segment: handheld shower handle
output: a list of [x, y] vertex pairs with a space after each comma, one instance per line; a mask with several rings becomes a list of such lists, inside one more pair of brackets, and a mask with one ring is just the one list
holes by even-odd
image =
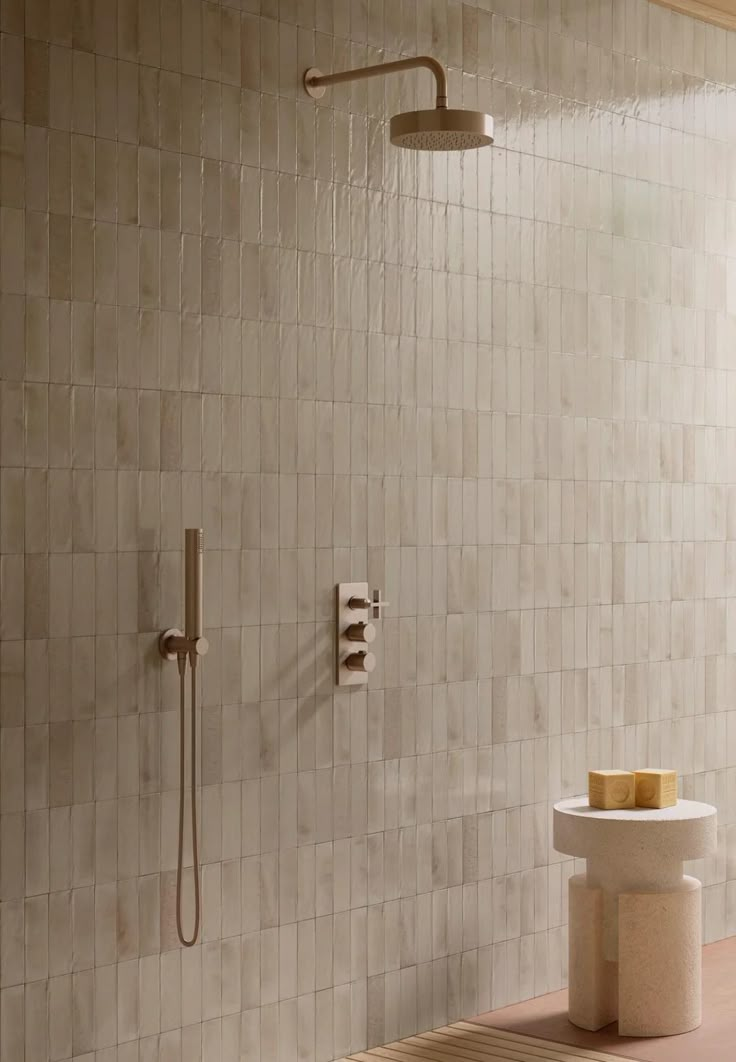
[[186, 528], [185, 533], [185, 638], [192, 640], [201, 639], [203, 632], [203, 555], [204, 545], [202, 528]]
[[161, 632], [159, 639], [159, 652], [164, 659], [173, 661], [178, 660], [181, 668], [183, 659], [188, 656], [192, 669], [196, 666], [197, 658], [208, 653], [208, 641], [203, 636], [203, 553], [204, 549], [203, 528], [185, 528], [184, 575], [185, 620], [183, 633], [177, 628], [170, 628]]

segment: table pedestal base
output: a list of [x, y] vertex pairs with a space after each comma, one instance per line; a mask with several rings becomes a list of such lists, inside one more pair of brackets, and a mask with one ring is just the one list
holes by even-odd
[[618, 1018], [620, 1035], [646, 1037], [678, 1034], [697, 1028], [701, 1022], [701, 885], [695, 878], [684, 876], [678, 884], [665, 891], [625, 891], [618, 894], [617, 914], [618, 962], [606, 957], [605, 941], [611, 939], [611, 927], [606, 925], [607, 906], [602, 888], [588, 885], [585, 875], [575, 875], [569, 882], [570, 927], [569, 932], [569, 1015], [571, 1023], [594, 1032]]
[[605, 959], [603, 946], [604, 900], [602, 888], [588, 887], [584, 873], [569, 878], [569, 1018], [572, 1023], [586, 1030], [595, 1031], [616, 1020], [618, 1012], [618, 964]]

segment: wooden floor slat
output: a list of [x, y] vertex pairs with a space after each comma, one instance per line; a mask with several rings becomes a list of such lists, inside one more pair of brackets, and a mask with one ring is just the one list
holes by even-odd
[[620, 1055], [596, 1050], [592, 1048], [584, 1048], [555, 1042], [526, 1034], [511, 1032], [474, 1022], [461, 1021], [450, 1027], [456, 1030], [465, 1030], [474, 1035], [490, 1034], [495, 1038], [509, 1038], [515, 1043], [538, 1047], [547, 1050], [553, 1049], [562, 1050], [566, 1056], [571, 1055], [586, 1062], [636, 1062], [636, 1060], [628, 1060]]
[[462, 1021], [439, 1029], [348, 1056], [352, 1062], [628, 1062], [622, 1056], [580, 1047], [575, 1047], [466, 1021]]
[[545, 1062], [550, 1059], [554, 1062], [569, 1062], [571, 1056], [565, 1047], [562, 1051], [555, 1044], [548, 1044], [543, 1047], [519, 1042], [515, 1040], [510, 1041], [505, 1037], [475, 1037], [473, 1033], [451, 1028], [441, 1032], [426, 1034], [430, 1038], [441, 1036], [457, 1044], [467, 1058], [479, 1062], [487, 1057], [513, 1060], [511, 1062]]
[[479, 1049], [463, 1039], [451, 1038], [441, 1041], [434, 1041], [430, 1034], [421, 1037], [411, 1038], [396, 1045], [392, 1045], [394, 1049], [401, 1048], [403, 1052], [402, 1062], [484, 1062], [494, 1060], [498, 1062], [540, 1062], [540, 1056], [514, 1050], [505, 1044], [486, 1044]]

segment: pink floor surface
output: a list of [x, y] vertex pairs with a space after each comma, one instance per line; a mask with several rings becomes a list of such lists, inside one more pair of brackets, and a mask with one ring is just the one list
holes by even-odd
[[703, 948], [703, 1021], [701, 1027], [689, 1033], [670, 1037], [638, 1039], [618, 1036], [615, 1023], [593, 1034], [572, 1026], [567, 1017], [567, 991], [556, 992], [479, 1016], [474, 1021], [494, 1027], [575, 1046], [592, 1048], [647, 1062], [736, 1062], [736, 936]]

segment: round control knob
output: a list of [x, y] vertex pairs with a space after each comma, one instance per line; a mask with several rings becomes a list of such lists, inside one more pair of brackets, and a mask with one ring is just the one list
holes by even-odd
[[370, 652], [357, 652], [349, 655], [345, 661], [345, 665], [349, 670], [359, 672], [370, 673], [375, 669], [376, 663], [376, 655]]
[[358, 622], [349, 626], [346, 631], [346, 635], [349, 640], [369, 644], [375, 640], [376, 634], [376, 627], [371, 623]]

